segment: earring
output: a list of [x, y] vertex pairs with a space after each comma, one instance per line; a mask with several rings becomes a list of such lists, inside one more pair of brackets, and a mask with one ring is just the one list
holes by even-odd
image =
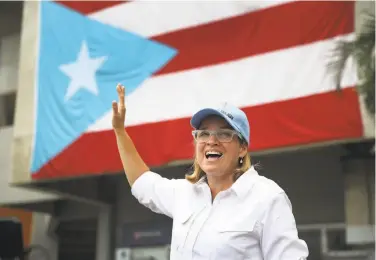
[[243, 162], [243, 158], [240, 158], [239, 163], [242, 164]]

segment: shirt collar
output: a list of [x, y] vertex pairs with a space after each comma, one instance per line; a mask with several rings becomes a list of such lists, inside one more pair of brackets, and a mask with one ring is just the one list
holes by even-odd
[[253, 166], [252, 165], [250, 169], [249, 169], [238, 178], [231, 187], [232, 190], [241, 198], [248, 194], [248, 193], [251, 189], [256, 181], [256, 180], [259, 175], [257, 171], [255, 170]]
[[[250, 169], [249, 169], [238, 178], [231, 187], [230, 189], [234, 191], [236, 195], [242, 198], [249, 192], [255, 182], [256, 178], [259, 176], [257, 171], [255, 170], [253, 166], [252, 165]], [[195, 183], [195, 187], [199, 188], [203, 188], [203, 186], [207, 186], [206, 177], [207, 176], [203, 176], [199, 181]]]

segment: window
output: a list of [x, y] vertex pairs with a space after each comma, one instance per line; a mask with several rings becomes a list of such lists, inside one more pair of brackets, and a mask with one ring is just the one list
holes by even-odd
[[12, 93], [7, 93], [0, 95], [0, 127], [3, 126], [9, 126], [13, 125], [14, 121], [15, 105], [16, 97], [16, 93], [14, 92], [10, 92]]

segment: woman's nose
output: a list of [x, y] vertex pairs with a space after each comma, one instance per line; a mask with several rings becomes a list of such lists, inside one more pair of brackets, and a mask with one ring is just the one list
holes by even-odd
[[211, 134], [209, 137], [208, 142], [206, 143], [211, 144], [218, 144], [218, 140], [215, 134]]

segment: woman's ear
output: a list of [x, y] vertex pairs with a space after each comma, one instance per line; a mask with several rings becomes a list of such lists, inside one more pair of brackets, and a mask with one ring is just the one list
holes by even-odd
[[245, 155], [246, 157], [246, 155], [248, 151], [248, 147], [246, 143], [242, 143], [240, 144], [239, 157], [243, 158]]

